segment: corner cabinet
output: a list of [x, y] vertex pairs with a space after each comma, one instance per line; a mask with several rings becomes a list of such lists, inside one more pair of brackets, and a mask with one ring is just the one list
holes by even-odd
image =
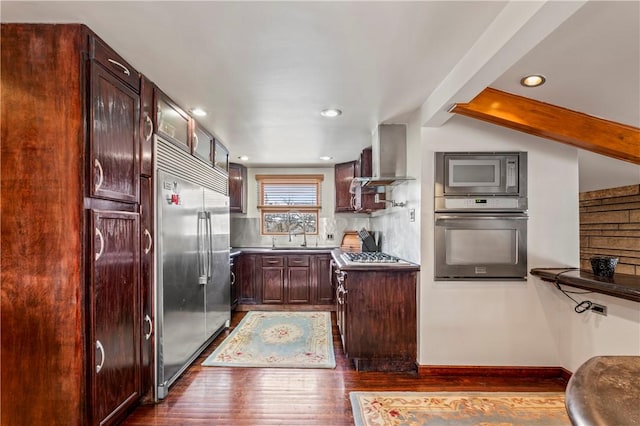
[[[2, 182], [2, 297], [1, 302], [2, 385], [1, 423], [68, 425], [118, 424], [139, 401], [141, 392], [141, 326], [139, 178], [140, 77], [137, 71], [84, 25], [2, 24], [2, 82], [1, 103], [9, 107], [2, 110], [1, 178]], [[34, 121], [34, 113], [43, 118]]]

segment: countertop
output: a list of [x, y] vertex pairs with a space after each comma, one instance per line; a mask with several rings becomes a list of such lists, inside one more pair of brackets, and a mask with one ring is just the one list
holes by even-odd
[[283, 254], [330, 254], [335, 248], [334, 246], [326, 247], [318, 247], [314, 246], [308, 247], [288, 246], [284, 247], [258, 246], [253, 246], [251, 247], [232, 247], [230, 250], [230, 256], [233, 257], [243, 253], [266, 254], [264, 253]]
[[530, 271], [532, 275], [537, 276], [546, 281], [559, 283], [565, 285], [625, 299], [640, 302], [640, 276], [634, 275], [616, 273], [612, 278], [605, 278], [596, 276], [589, 271], [571, 268], [535, 268]]

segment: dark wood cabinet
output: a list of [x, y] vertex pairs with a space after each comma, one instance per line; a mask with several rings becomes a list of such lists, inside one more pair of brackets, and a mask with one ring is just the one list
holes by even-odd
[[246, 182], [247, 176], [247, 169], [242, 165], [234, 163], [229, 163], [229, 186], [230, 208], [230, 213], [245, 213], [247, 192]]
[[156, 133], [167, 140], [184, 150], [191, 153], [192, 120], [190, 116], [164, 93], [160, 89], [156, 87], [154, 91], [156, 111]]
[[345, 353], [359, 371], [407, 371], [416, 369], [417, 351], [417, 323], [416, 294], [417, 270], [387, 269], [370, 270], [358, 269], [351, 270], [335, 268], [336, 284], [336, 300], [337, 320]]
[[1, 302], [2, 390], [1, 423], [76, 425], [119, 423], [140, 397], [141, 324], [139, 178], [139, 74], [83, 25], [2, 24], [1, 104], [11, 108], [2, 108], [1, 180], [2, 184], [2, 295]]
[[140, 319], [139, 264], [139, 214], [130, 212], [91, 210], [93, 236], [92, 242], [90, 299], [91, 303], [93, 335], [91, 339], [93, 349], [90, 355], [91, 362], [94, 423], [99, 424], [115, 423], [119, 417], [137, 402], [140, 396]]
[[351, 194], [349, 190], [353, 179], [356, 175], [356, 161], [351, 161], [349, 162], [336, 164], [334, 168], [335, 196], [335, 212], [354, 212], [355, 210], [353, 203], [353, 194]]
[[311, 301], [311, 280], [310, 255], [290, 255], [286, 257], [286, 280], [285, 284], [286, 290], [286, 295], [284, 303], [295, 304], [309, 304]]
[[141, 80], [140, 101], [141, 105], [140, 120], [140, 174], [143, 176], [153, 176], [153, 148], [154, 138], [153, 138], [155, 126], [154, 119], [155, 115], [154, 110], [154, 84], [142, 75]]
[[261, 302], [265, 304], [280, 304], [284, 303], [285, 297], [285, 261], [284, 256], [276, 256], [266, 255], [261, 257], [261, 264], [260, 273], [262, 293], [262, 298]]
[[[366, 188], [361, 188], [360, 199], [359, 205], [360, 207], [359, 211], [368, 212], [384, 209], [385, 205], [384, 201], [375, 203], [376, 187], [369, 188], [365, 187]], [[360, 155], [357, 166], [360, 170], [359, 177], [370, 177], [373, 175], [372, 164], [372, 148], [365, 148]], [[385, 193], [379, 195], [380, 200], [385, 198]]]
[[332, 281], [331, 269], [330, 264], [332, 257], [328, 254], [313, 255], [314, 260], [313, 264], [314, 268], [313, 275], [315, 278], [315, 299], [314, 304], [334, 304], [334, 289]]
[[209, 165], [213, 165], [214, 151], [214, 136], [195, 121], [193, 121], [194, 130], [192, 136], [192, 155], [207, 163]]
[[92, 167], [90, 193], [92, 197], [101, 198], [134, 203], [138, 203], [139, 173], [138, 153], [139, 147], [138, 135], [140, 103], [139, 95], [99, 64], [90, 60], [90, 104], [89, 119], [90, 163]]
[[233, 312], [237, 306], [239, 302], [238, 281], [238, 256], [230, 256], [230, 264], [229, 262], [230, 270], [230, 308]]
[[154, 259], [154, 221], [153, 214], [154, 210], [153, 183], [151, 178], [142, 176], [140, 180], [140, 229], [141, 297], [142, 305], [141, 318], [141, 395], [144, 403], [151, 403], [154, 398], [154, 344], [155, 336], [153, 332], [154, 312], [154, 272], [155, 268]]
[[237, 289], [238, 293], [238, 304], [258, 304], [260, 299], [259, 288], [256, 284], [257, 278], [256, 270], [257, 268], [257, 262], [261, 260], [259, 256], [255, 254], [246, 254], [242, 253], [235, 261]]

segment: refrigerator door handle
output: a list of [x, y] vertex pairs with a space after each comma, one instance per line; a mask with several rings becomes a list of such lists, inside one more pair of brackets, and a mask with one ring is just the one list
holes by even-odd
[[207, 230], [208, 232], [208, 240], [207, 263], [207, 283], [211, 282], [212, 276], [212, 271], [213, 267], [212, 263], [213, 259], [213, 241], [212, 226], [212, 222], [211, 213], [207, 211], [207, 222], [208, 226]]
[[[208, 254], [209, 250], [206, 246], [207, 238], [209, 233], [208, 228], [207, 212], [199, 211], [198, 214], [197, 230], [198, 250], [197, 258], [198, 276], [198, 285], [207, 285], [209, 264], [208, 261]], [[204, 222], [204, 230], [203, 227], [203, 220]]]

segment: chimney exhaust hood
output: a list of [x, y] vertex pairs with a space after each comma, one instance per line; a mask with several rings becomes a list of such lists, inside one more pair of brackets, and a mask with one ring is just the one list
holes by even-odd
[[354, 178], [364, 187], [392, 186], [415, 179], [406, 175], [407, 168], [406, 167], [407, 154], [406, 143], [406, 125], [402, 124], [381, 124], [374, 131], [372, 135], [372, 172], [373, 176]]

